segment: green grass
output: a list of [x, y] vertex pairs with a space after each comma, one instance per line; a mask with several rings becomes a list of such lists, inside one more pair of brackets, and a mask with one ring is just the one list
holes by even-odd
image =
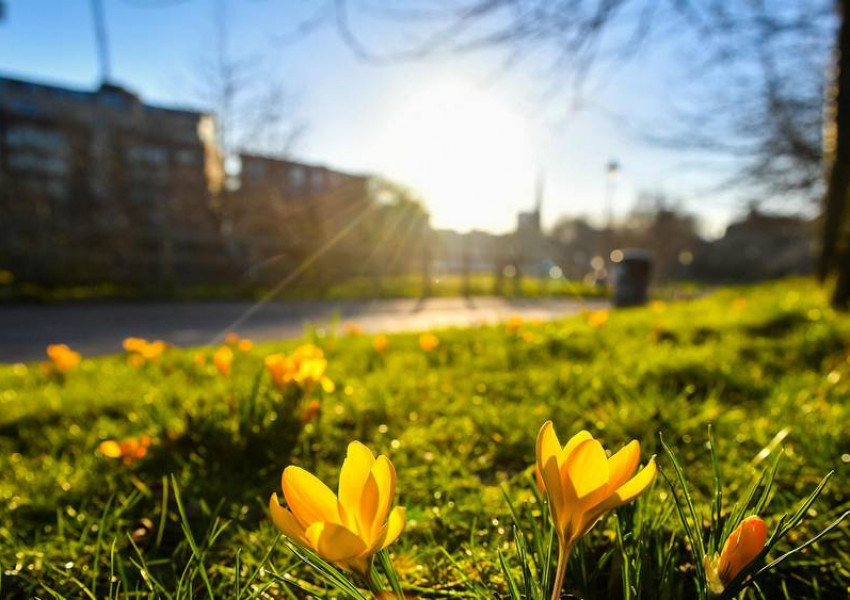
[[[385, 361], [375, 355], [369, 337], [308, 337], [325, 349], [336, 391], [323, 394], [321, 416], [303, 429], [290, 401], [280, 396], [262, 370], [262, 358], [273, 351], [292, 350], [294, 343], [262, 344], [236, 356], [230, 381], [192, 363], [193, 351], [171, 350], [159, 364], [135, 370], [120, 356], [85, 360], [62, 381], [46, 376], [36, 364], [0, 367], [0, 598], [304, 598], [306, 593], [286, 581], [300, 580], [319, 597], [337, 597], [288, 551], [267, 519], [265, 507], [287, 464], [300, 464], [333, 486], [348, 442], [357, 439], [391, 458], [398, 472], [399, 501], [408, 508], [408, 529], [390, 550], [404, 588], [421, 597], [507, 598], [514, 579], [506, 580], [499, 558], [518, 579], [523, 571], [515, 557], [511, 504], [524, 531], [543, 523], [528, 467], [533, 463], [535, 436], [544, 420], [553, 419], [562, 439], [586, 427], [614, 451], [633, 437], [641, 441], [645, 460], [655, 453], [665, 474], [676, 484], [675, 468], [659, 444], [659, 432], [677, 456], [697, 513], [695, 528], [709, 538], [709, 518], [715, 507], [715, 471], [707, 445], [711, 423], [723, 486], [723, 519], [744, 499], [751, 481], [784, 449], [764, 516], [772, 530], [833, 469], [836, 474], [798, 527], [769, 554], [768, 561], [825, 528], [850, 506], [850, 317], [833, 314], [822, 291], [808, 281], [787, 281], [748, 289], [724, 290], [691, 302], [613, 312], [605, 326], [594, 330], [583, 317], [522, 326], [531, 339], [511, 337], [499, 326], [437, 332], [442, 345], [426, 357], [413, 334], [390, 336]], [[695, 555], [677, 514], [671, 489], [661, 477], [640, 501], [605, 518], [581, 543], [570, 563], [566, 591], [581, 598], [697, 599]], [[847, 597], [850, 589], [850, 528], [844, 523], [817, 543], [783, 562], [748, 592], [750, 598], [829, 599]], [[149, 434], [156, 440], [147, 456], [127, 467], [96, 452], [101, 440]]]

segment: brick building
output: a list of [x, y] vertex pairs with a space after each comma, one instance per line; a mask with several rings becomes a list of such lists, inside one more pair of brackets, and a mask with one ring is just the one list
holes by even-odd
[[202, 112], [153, 106], [118, 85], [104, 84], [94, 90], [78, 90], [0, 77], [0, 268], [12, 271], [18, 280], [51, 284], [109, 283], [145, 284], [274, 283], [296, 268], [341, 231], [346, 233], [311, 266], [312, 282], [347, 276], [359, 257], [369, 255], [368, 227], [352, 227], [373, 203], [372, 177], [338, 172], [322, 166], [250, 154], [241, 154], [241, 172], [227, 184], [213, 116]]
[[[223, 206], [227, 230], [249, 265], [266, 265], [273, 274], [294, 267], [346, 226], [369, 204], [371, 197], [371, 177], [347, 174], [322, 166], [251, 154], [240, 154], [241, 167], [238, 190], [228, 194]], [[327, 268], [337, 263], [333, 256], [341, 251], [347, 255], [356, 250], [359, 230], [355, 230], [338, 243], [323, 259]], [[271, 269], [271, 261], [278, 265]]]
[[182, 278], [189, 272], [198, 272], [197, 255], [218, 245], [218, 225], [211, 206], [212, 193], [221, 180], [220, 162], [215, 145], [215, 123], [211, 116], [200, 112], [150, 106], [120, 86], [105, 84], [93, 91], [77, 90], [0, 77], [0, 255], [0, 259], [23, 279], [39, 281], [80, 281], [100, 279], [130, 282]]

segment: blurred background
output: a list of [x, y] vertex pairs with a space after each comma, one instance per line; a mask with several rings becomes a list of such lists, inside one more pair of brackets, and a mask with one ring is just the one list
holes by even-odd
[[512, 1], [351, 0], [288, 2], [269, 0], [0, 0], [0, 299], [19, 302], [97, 298], [358, 298], [493, 295], [606, 296], [618, 263], [635, 256], [651, 261], [651, 280], [685, 288], [815, 273], [825, 278], [841, 272], [849, 148], [840, 49], [850, 36], [842, 27], [843, 1], [777, 0], [756, 3], [716, 0]]

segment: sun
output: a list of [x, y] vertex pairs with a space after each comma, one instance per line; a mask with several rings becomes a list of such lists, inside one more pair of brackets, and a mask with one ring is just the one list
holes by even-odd
[[391, 178], [410, 186], [423, 197], [431, 214], [433, 226], [460, 230], [481, 229], [504, 231], [513, 228], [516, 212], [531, 204], [536, 170], [533, 137], [529, 121], [503, 100], [484, 89], [457, 83], [447, 83], [424, 88], [401, 106], [386, 122], [386, 131], [379, 143], [384, 172]]

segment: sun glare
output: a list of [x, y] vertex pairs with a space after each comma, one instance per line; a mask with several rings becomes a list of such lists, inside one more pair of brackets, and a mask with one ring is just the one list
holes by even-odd
[[466, 230], [478, 228], [508, 231], [513, 226], [516, 211], [531, 205], [536, 167], [531, 129], [528, 121], [497, 97], [484, 90], [457, 84], [445, 84], [425, 89], [411, 98], [387, 122], [387, 133], [379, 142], [385, 170], [417, 191], [428, 204], [434, 226]]

